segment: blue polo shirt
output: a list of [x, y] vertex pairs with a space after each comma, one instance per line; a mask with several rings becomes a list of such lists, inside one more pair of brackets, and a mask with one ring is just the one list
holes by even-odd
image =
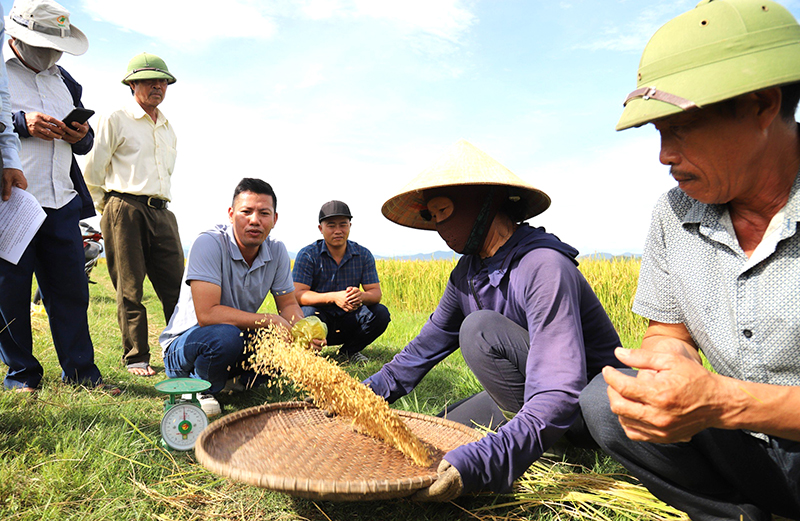
[[[297, 254], [292, 274], [292, 281], [308, 285], [313, 292], [324, 293], [341, 291], [347, 288], [379, 283], [374, 257], [368, 249], [348, 239], [344, 256], [338, 265], [332, 257], [324, 240], [320, 239], [304, 248]], [[339, 307], [335, 306], [328, 306], [333, 311]]]
[[201, 233], [195, 241], [190, 251], [178, 303], [168, 325], [159, 337], [159, 342], [165, 350], [178, 336], [198, 324], [189, 283], [194, 280], [208, 282], [221, 287], [220, 304], [251, 313], [257, 312], [269, 292], [277, 297], [292, 292], [294, 288], [290, 274], [290, 259], [283, 243], [267, 237], [250, 267], [244, 259], [236, 242], [231, 225], [217, 225], [214, 229]]

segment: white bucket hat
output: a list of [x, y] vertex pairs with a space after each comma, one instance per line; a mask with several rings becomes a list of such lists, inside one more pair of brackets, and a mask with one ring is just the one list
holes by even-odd
[[31, 46], [53, 49], [75, 55], [82, 55], [88, 48], [88, 39], [78, 28], [70, 24], [69, 18], [70, 12], [59, 4], [51, 0], [16, 0], [5, 22], [5, 29], [7, 34]]

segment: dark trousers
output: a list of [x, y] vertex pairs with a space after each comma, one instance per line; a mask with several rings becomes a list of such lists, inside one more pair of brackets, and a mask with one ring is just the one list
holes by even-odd
[[371, 306], [361, 306], [357, 310], [341, 315], [323, 307], [301, 306], [305, 317], [316, 315], [321, 321], [325, 323], [328, 329], [327, 341], [328, 345], [342, 345], [339, 351], [349, 356], [362, 350], [380, 336], [386, 329], [391, 319], [390, 314], [386, 306], [379, 303]]
[[[520, 410], [525, 402], [526, 365], [530, 348], [530, 339], [527, 330], [499, 313], [489, 310], [482, 310], [470, 314], [465, 318], [459, 333], [461, 351], [465, 361], [485, 390], [449, 406], [438, 415], [473, 428], [476, 424], [495, 430]], [[580, 416], [564, 436], [575, 445], [583, 447], [596, 446], [586, 430]], [[549, 440], [551, 444], [558, 440]]]
[[62, 370], [62, 379], [67, 382], [94, 385], [101, 381], [101, 374], [94, 362], [94, 351], [88, 328], [87, 311], [89, 299], [88, 282], [84, 270], [85, 257], [79, 226], [80, 198], [76, 197], [61, 209], [45, 209], [47, 217], [16, 266], [0, 259], [0, 355], [9, 368], [3, 384], [6, 388], [27, 387], [38, 387], [44, 370], [33, 354], [30, 314], [32, 276], [35, 272], [49, 320], [54, 347]]
[[[632, 441], [624, 433], [615, 414], [611, 413], [605, 380], [599, 374], [581, 394], [580, 401], [584, 417], [591, 433], [604, 450], [622, 464], [656, 496], [665, 502], [685, 512], [694, 520], [747, 520], [769, 521], [774, 514], [800, 520], [800, 443], [773, 437], [766, 442], [740, 430], [707, 429], [695, 435], [689, 443], [661, 444]], [[625, 370], [629, 374], [635, 374], [634, 370]]]
[[151, 208], [141, 201], [115, 196], [108, 196], [101, 220], [101, 229], [104, 238], [107, 264], [111, 280], [116, 290], [118, 321], [122, 338], [124, 363], [150, 362], [148, 338], [147, 310], [142, 303], [144, 278], [148, 277], [162, 305], [165, 321], [169, 322], [178, 300], [184, 267], [184, 258], [176, 218], [170, 210]]

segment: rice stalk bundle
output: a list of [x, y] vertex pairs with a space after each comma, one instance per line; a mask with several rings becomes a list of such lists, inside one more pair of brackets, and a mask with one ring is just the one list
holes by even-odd
[[270, 324], [254, 333], [247, 347], [252, 353], [249, 359], [250, 367], [257, 372], [291, 380], [295, 386], [311, 395], [317, 407], [349, 419], [357, 432], [382, 440], [399, 450], [419, 466], [429, 466], [432, 462], [426, 447], [384, 399], [356, 380], [336, 365], [316, 355], [300, 342], [291, 343], [283, 331]]
[[623, 519], [642, 521], [688, 521], [686, 514], [664, 503], [656, 498], [643, 486], [619, 479], [631, 477], [617, 474], [592, 472], [580, 466], [541, 460], [537, 460], [517, 482], [512, 501], [483, 508], [488, 509], [518, 506], [525, 510], [536, 507], [544, 507], [555, 513], [565, 514], [574, 519], [589, 520], [617, 521]]

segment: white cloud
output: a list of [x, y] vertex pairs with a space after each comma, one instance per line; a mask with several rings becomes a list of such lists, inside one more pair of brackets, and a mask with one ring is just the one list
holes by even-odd
[[137, 32], [160, 40], [178, 48], [198, 51], [218, 40], [233, 38], [269, 39], [275, 34], [277, 27], [265, 4], [254, 0], [226, 0], [223, 7], [217, 2], [210, 0], [138, 0], [134, 2], [122, 2], [103, 0], [82, 0], [82, 6], [94, 19], [105, 21], [117, 26], [124, 31]]
[[626, 253], [641, 253], [645, 239], [653, 206], [660, 195], [675, 186], [667, 168], [658, 162], [659, 139], [655, 132], [647, 127], [617, 135], [614, 146], [606, 146], [601, 149], [585, 149], [576, 156], [539, 165], [535, 170], [550, 173], [537, 185], [552, 197], [552, 207], [539, 217], [533, 218], [533, 224], [542, 225], [565, 241], [578, 248], [582, 254], [601, 252], [617, 254]]
[[122, 30], [141, 33], [187, 51], [199, 52], [215, 42], [227, 39], [244, 39], [267, 40], [275, 37], [282, 19], [307, 19], [316, 20], [335, 19], [339, 21], [386, 23], [395, 28], [401, 38], [412, 41], [415, 47], [434, 54], [448, 53], [463, 42], [464, 36], [478, 20], [463, 0], [323, 0], [282, 0], [267, 2], [255, 0], [228, 0], [222, 5], [211, 0], [142, 0], [132, 3], [103, 0], [82, 0], [82, 7], [95, 19], [111, 23]]
[[405, 0], [401, 2], [394, 0], [353, 0], [353, 6], [357, 15], [382, 20], [389, 20], [410, 32], [428, 34], [455, 43], [460, 43], [462, 36], [477, 19], [469, 10], [462, 6], [463, 2], [459, 0]]
[[298, 89], [301, 89], [313, 87], [325, 81], [325, 76], [323, 73], [324, 66], [321, 64], [313, 64], [308, 66], [302, 79], [297, 86]]
[[576, 44], [573, 48], [597, 51], [604, 50], [622, 52], [631, 52], [640, 53], [644, 48], [651, 37], [661, 26], [672, 18], [694, 7], [696, 0], [671, 0], [667, 2], [660, 2], [636, 3], [634, 7], [624, 7], [625, 11], [636, 8], [642, 10], [633, 21], [621, 26], [611, 24], [607, 25], [598, 38], [589, 42]]
[[338, 0], [307, 0], [301, 4], [301, 12], [311, 19], [316, 20], [329, 18], [333, 17], [336, 13], [342, 9], [342, 3]]

